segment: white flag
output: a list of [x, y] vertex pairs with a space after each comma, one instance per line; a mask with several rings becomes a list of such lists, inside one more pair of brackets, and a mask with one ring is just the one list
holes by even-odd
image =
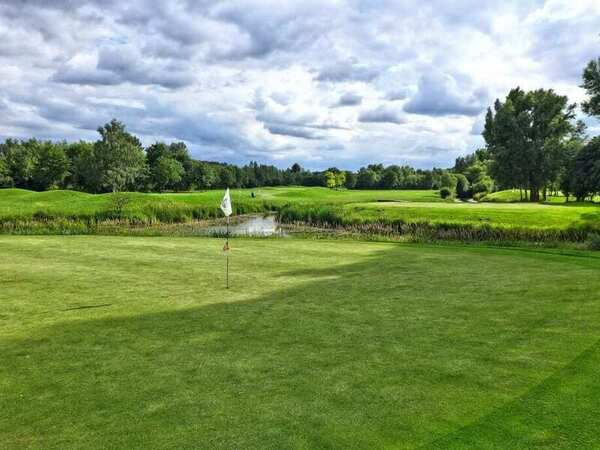
[[220, 208], [226, 216], [230, 216], [232, 213], [232, 209], [230, 195], [229, 189], [228, 187], [223, 198], [220, 205]]

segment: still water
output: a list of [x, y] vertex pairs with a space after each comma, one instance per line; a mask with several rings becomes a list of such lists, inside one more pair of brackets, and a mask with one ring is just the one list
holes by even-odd
[[[230, 236], [262, 236], [283, 235], [285, 234], [279, 225], [274, 215], [262, 216], [255, 215], [257, 216], [247, 216], [238, 221], [236, 220], [235, 224], [230, 224], [229, 229]], [[211, 226], [207, 228], [207, 234], [225, 235], [227, 229], [225, 225], [220, 225], [218, 226]]]

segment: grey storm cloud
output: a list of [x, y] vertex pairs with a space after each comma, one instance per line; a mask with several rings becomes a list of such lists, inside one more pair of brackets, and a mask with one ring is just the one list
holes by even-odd
[[382, 106], [378, 107], [378, 108], [361, 112], [358, 119], [360, 122], [367, 123], [384, 123], [401, 124], [406, 123], [406, 120], [398, 114], [395, 110]]
[[434, 116], [455, 115], [460, 115], [473, 116], [477, 115], [487, 106], [489, 99], [489, 95], [485, 89], [479, 88], [470, 91], [466, 89], [460, 89], [457, 85], [453, 77], [439, 73], [433, 73], [422, 76], [419, 82], [418, 92], [404, 106], [404, 110], [409, 113]]

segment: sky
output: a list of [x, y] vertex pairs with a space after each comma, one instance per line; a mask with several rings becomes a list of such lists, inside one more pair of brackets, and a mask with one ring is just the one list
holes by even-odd
[[[147, 145], [157, 141], [185, 141], [194, 158], [243, 164], [253, 160], [286, 168], [296, 162], [309, 169], [339, 168], [354, 169], [370, 163], [407, 164], [420, 168], [451, 167], [457, 156], [467, 154], [484, 145], [481, 135], [486, 108], [517, 85], [525, 89], [550, 88], [578, 103], [586, 97], [579, 85], [585, 63], [600, 56], [600, 0], [542, 1], [424, 0], [246, 0], [232, 1], [178, 0], [83, 1], [73, 0], [0, 0], [0, 137], [96, 140], [98, 127], [113, 118], [120, 120]], [[597, 121], [581, 116], [589, 126], [589, 134], [600, 134]]]

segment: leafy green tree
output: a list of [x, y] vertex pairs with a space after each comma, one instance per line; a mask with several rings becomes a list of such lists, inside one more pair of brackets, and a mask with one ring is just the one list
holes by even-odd
[[458, 198], [463, 199], [470, 198], [471, 196], [470, 185], [468, 180], [466, 176], [462, 174], [453, 174], [457, 181], [456, 188], [456, 193]]
[[98, 181], [96, 189], [104, 191], [122, 191], [126, 189], [135, 190], [140, 184], [148, 172], [145, 155], [139, 139], [126, 131], [124, 124], [114, 119], [98, 129], [101, 139], [94, 144], [93, 157], [93, 163], [98, 173]]
[[31, 180], [33, 171], [35, 164], [35, 157], [32, 148], [38, 141], [30, 140], [27, 144], [12, 139], [8, 139], [0, 147], [0, 153], [4, 160], [5, 169], [8, 173], [8, 177], [12, 180], [12, 184], [16, 187], [27, 189], [31, 187]]
[[473, 196], [477, 199], [481, 196], [494, 191], [494, 183], [492, 178], [486, 175], [479, 178], [475, 184], [471, 185], [471, 192]]
[[155, 162], [151, 172], [152, 179], [155, 186], [160, 192], [167, 189], [174, 189], [180, 183], [185, 171], [182, 164], [174, 158], [166, 155], [162, 155]]
[[390, 166], [383, 170], [380, 182], [380, 186], [385, 189], [397, 189], [400, 185], [399, 177], [395, 167]]
[[358, 188], [367, 189], [376, 187], [379, 181], [378, 174], [374, 170], [367, 168], [361, 168], [357, 174], [357, 178], [356, 187]]
[[345, 174], [345, 178], [344, 185], [347, 189], [351, 189], [355, 188], [357, 181], [357, 177], [355, 173], [351, 171], [346, 171]]
[[10, 187], [13, 185], [13, 181], [9, 174], [8, 166], [6, 162], [5, 158], [1, 153], [0, 155], [0, 187]]
[[530, 201], [538, 201], [540, 191], [555, 181], [558, 175], [557, 168], [563, 159], [564, 144], [578, 131], [573, 121], [575, 114], [575, 104], [569, 104], [566, 96], [559, 96], [552, 90], [541, 89], [529, 92], [517, 88], [510, 91], [504, 103], [497, 100], [493, 112], [488, 108], [483, 136], [493, 157], [492, 174], [504, 187], [516, 187], [530, 189]]
[[219, 187], [233, 187], [236, 185], [237, 181], [235, 167], [227, 165], [222, 167], [219, 173]]
[[585, 68], [583, 74], [583, 84], [580, 86], [585, 90], [589, 97], [586, 101], [582, 102], [582, 110], [587, 114], [593, 116], [600, 117], [600, 58], [598, 58], [589, 62]]
[[168, 145], [163, 142], [155, 142], [155, 143], [146, 148], [146, 158], [149, 167], [151, 171], [160, 157], [169, 156], [169, 149]]
[[218, 184], [217, 175], [213, 168], [210, 164], [199, 161], [193, 161], [191, 171], [191, 186], [198, 189], [208, 189]]
[[50, 142], [43, 142], [38, 145], [35, 153], [36, 155], [34, 166], [32, 170], [32, 179], [34, 187], [39, 190], [46, 190], [52, 187], [61, 187], [69, 172], [69, 161], [65, 149], [65, 144], [57, 144]]
[[582, 148], [575, 157], [569, 177], [572, 179], [572, 190], [578, 201], [584, 201], [586, 197], [591, 196], [600, 192], [600, 137], [595, 137]]
[[333, 189], [337, 187], [337, 183], [336, 174], [333, 172], [329, 170], [325, 172], [326, 187]]
[[339, 188], [344, 186], [346, 179], [346, 173], [345, 171], [341, 171], [336, 174], [336, 187]]
[[441, 179], [440, 181], [441, 187], [447, 187], [453, 193], [456, 189], [457, 184], [457, 180], [456, 176], [447, 171], [443, 171], [441, 175]]

